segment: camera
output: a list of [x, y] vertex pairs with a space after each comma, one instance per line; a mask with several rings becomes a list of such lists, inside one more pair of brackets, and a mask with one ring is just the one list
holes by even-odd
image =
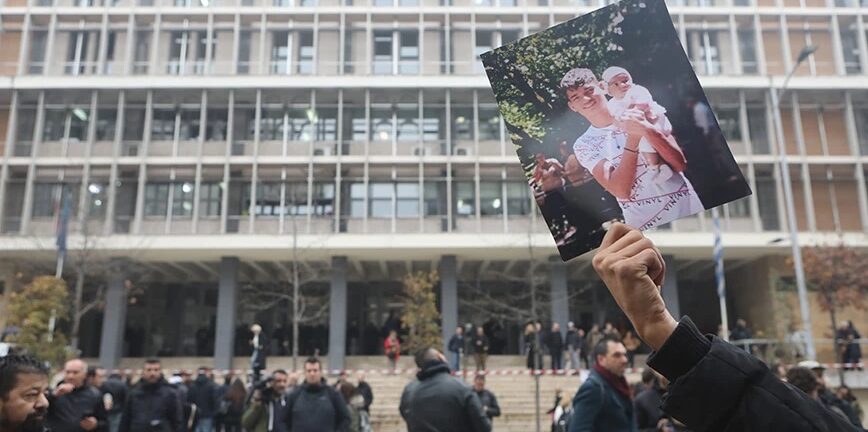
[[276, 397], [275, 393], [271, 386], [273, 379], [270, 377], [260, 381], [254, 385], [254, 390], [258, 390], [260, 394], [261, 401], [264, 403], [268, 403]]

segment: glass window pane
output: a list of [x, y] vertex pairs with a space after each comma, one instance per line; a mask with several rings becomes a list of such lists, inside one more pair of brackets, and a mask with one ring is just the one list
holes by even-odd
[[499, 215], [503, 212], [501, 188], [501, 182], [480, 182], [480, 211], [482, 216], [491, 215]]
[[475, 215], [475, 194], [473, 182], [464, 181], [454, 183], [455, 206], [454, 213], [460, 216], [471, 216]]

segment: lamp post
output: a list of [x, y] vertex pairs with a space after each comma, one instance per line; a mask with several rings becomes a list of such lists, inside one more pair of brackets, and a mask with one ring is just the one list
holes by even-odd
[[786, 92], [789, 81], [797, 68], [817, 50], [818, 46], [810, 45], [803, 48], [799, 54], [797, 60], [788, 73], [780, 89], [770, 86], [774, 117], [777, 149], [779, 157], [778, 161], [781, 173], [792, 252], [794, 264], [794, 268], [803, 329], [806, 336], [806, 349], [807, 359], [816, 360], [816, 352], [814, 344], [806, 284], [801, 252], [799, 245], [794, 202], [783, 132], [782, 121], [780, 111], [780, 100]]

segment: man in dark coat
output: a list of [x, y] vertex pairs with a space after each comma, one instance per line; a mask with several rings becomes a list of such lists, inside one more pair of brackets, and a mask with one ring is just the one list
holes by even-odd
[[677, 322], [667, 310], [659, 289], [664, 283], [666, 267], [662, 255], [640, 231], [621, 224], [614, 224], [607, 233], [593, 260], [594, 268], [640, 336], [654, 351], [647, 364], [669, 380], [670, 384], [662, 408], [665, 413], [679, 420], [692, 430], [731, 432], [749, 431], [780, 432], [843, 432], [860, 430], [803, 392], [777, 379], [763, 362], [713, 335], [703, 335], [687, 316]]
[[158, 359], [149, 359], [145, 362], [140, 382], [130, 391], [122, 416], [119, 432], [183, 432], [186, 426], [183, 421], [182, 406], [178, 398], [177, 393], [165, 380], [162, 375], [161, 364]]
[[632, 392], [624, 376], [627, 366], [626, 350], [622, 342], [609, 338], [603, 338], [594, 349], [595, 362], [588, 377], [578, 391], [573, 400], [573, 416], [569, 423], [569, 432], [587, 432], [596, 431], [619, 432], [636, 432], [636, 424], [633, 409]]
[[399, 411], [407, 424], [408, 432], [491, 432], [491, 425], [482, 407], [479, 399], [470, 387], [450, 375], [445, 356], [434, 348], [419, 350], [415, 356], [415, 363], [421, 371], [417, 374], [417, 378], [405, 387], [400, 400]]
[[44, 432], [49, 403], [46, 397], [49, 382], [48, 375], [48, 370], [42, 362], [31, 356], [11, 353], [0, 358], [0, 432]]
[[268, 339], [262, 328], [259, 324], [253, 324], [250, 329], [252, 336], [250, 340], [250, 344], [252, 348], [252, 352], [250, 362], [250, 366], [253, 371], [253, 379], [254, 383], [258, 383], [261, 378], [261, 371], [266, 368], [267, 354], [269, 343]]
[[310, 357], [305, 362], [305, 381], [287, 397], [287, 403], [285, 421], [289, 432], [343, 432], [350, 426], [350, 413], [347, 403], [339, 393], [326, 383], [322, 376], [321, 363], [316, 357]]
[[107, 427], [107, 416], [100, 391], [86, 382], [88, 367], [86, 363], [78, 358], [66, 362], [64, 368], [64, 378], [48, 396], [49, 404], [47, 420], [47, 427], [51, 430], [57, 432], [103, 432]]
[[120, 374], [113, 372], [103, 384], [101, 388], [104, 397], [109, 396], [111, 401], [107, 412], [108, 432], [118, 432], [125, 402], [126, 400], [128, 391], [127, 386]]
[[214, 419], [217, 413], [219, 406], [217, 385], [209, 378], [207, 368], [203, 367], [198, 369], [196, 378], [188, 390], [187, 395], [187, 401], [196, 406], [197, 422], [194, 432], [212, 432], [214, 425]]
[[450, 361], [449, 366], [454, 371], [460, 371], [461, 367], [461, 361], [464, 354], [465, 343], [464, 330], [463, 326], [458, 326], [449, 341], [447, 347], [450, 353]]
[[492, 392], [485, 388], [486, 378], [484, 374], [479, 374], [474, 377], [474, 384], [473, 389], [479, 399], [485, 414], [493, 426], [493, 418], [501, 416], [501, 411], [496, 398]]
[[562, 365], [564, 341], [560, 329], [560, 325], [556, 322], [552, 324], [551, 330], [546, 337], [546, 343], [551, 359], [551, 369], [556, 371], [562, 369]]
[[357, 371], [357, 377], [358, 385], [356, 386], [358, 391], [362, 396], [364, 401], [363, 410], [369, 413], [370, 406], [371, 406], [374, 398], [373, 391], [370, 385], [366, 381], [366, 377], [364, 371]]

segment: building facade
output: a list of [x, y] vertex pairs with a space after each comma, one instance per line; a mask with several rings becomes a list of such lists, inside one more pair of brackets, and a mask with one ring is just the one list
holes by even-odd
[[[477, 55], [604, 5], [584, 0], [18, 0], [5, 0], [0, 10], [0, 206], [0, 246], [7, 293], [15, 286], [23, 268], [54, 271], [56, 221], [66, 205], [70, 210], [69, 256], [64, 269], [70, 281], [85, 266], [87, 296], [104, 293], [104, 302], [83, 318], [81, 350], [113, 366], [121, 356], [212, 356], [221, 368], [247, 349], [245, 327], [260, 321], [272, 335], [277, 353], [285, 350], [295, 274], [303, 297], [302, 354], [327, 353], [331, 366], [340, 367], [346, 355], [377, 354], [390, 316], [401, 313], [401, 279], [413, 271], [439, 270], [444, 336], [462, 322], [487, 323], [498, 331], [502, 353], [517, 352], [522, 322], [532, 318], [589, 325], [603, 320], [624, 321], [589, 267], [590, 255], [563, 264], [531, 197]], [[837, 240], [868, 248], [868, 4], [854, 0], [672, 0], [668, 5], [683, 45], [705, 87], [720, 124], [754, 195], [722, 207], [731, 321], [742, 315], [771, 337], [778, 322], [797, 319], [768, 313], [785, 307], [787, 229], [770, 100], [805, 45], [820, 47], [796, 72], [780, 106], [799, 229], [806, 245]], [[710, 211], [657, 229], [651, 234], [672, 263], [664, 294], [670, 306], [713, 331], [720, 319], [713, 273]], [[824, 336], [825, 317], [814, 315], [814, 335]]]

